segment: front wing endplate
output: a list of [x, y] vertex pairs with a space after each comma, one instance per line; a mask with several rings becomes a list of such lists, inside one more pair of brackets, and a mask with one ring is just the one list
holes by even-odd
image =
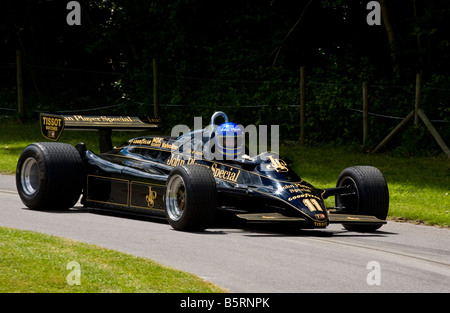
[[384, 220], [379, 219], [374, 216], [359, 215], [343, 214], [334, 214], [330, 213], [329, 216], [329, 222], [332, 223], [358, 224], [386, 224], [386, 221]]

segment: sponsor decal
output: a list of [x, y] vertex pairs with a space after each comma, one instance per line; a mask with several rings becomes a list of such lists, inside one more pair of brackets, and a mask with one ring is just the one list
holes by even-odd
[[210, 167], [213, 172], [214, 177], [217, 178], [224, 180], [233, 182], [237, 182], [237, 180], [239, 176], [241, 171], [236, 169], [230, 168], [227, 170], [220, 168], [219, 167], [217, 163], [215, 163]]
[[156, 199], [157, 195], [156, 191], [153, 191], [149, 185], [149, 193], [150, 194], [146, 195], [146, 199], [149, 208], [153, 208], [154, 206], [154, 200]]
[[266, 167], [270, 170], [274, 170], [278, 172], [286, 172], [289, 170], [285, 161], [277, 158], [275, 158], [271, 155], [269, 158], [271, 162], [271, 165], [269, 165]]
[[40, 117], [40, 122], [42, 135], [46, 138], [52, 141], [57, 141], [62, 133], [65, 123], [64, 118], [60, 116], [57, 116], [45, 114], [41, 114]]
[[195, 163], [195, 159], [191, 158], [187, 160], [183, 159], [180, 155], [177, 155], [171, 154], [171, 157], [167, 160], [166, 164], [170, 166], [174, 167], [186, 164], [189, 165], [191, 165]]

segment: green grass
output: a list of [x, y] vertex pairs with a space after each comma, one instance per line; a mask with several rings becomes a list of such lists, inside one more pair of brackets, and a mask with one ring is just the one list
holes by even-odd
[[[66, 239], [32, 232], [0, 227], [0, 293], [135, 293], [198, 293], [225, 292], [225, 290], [205, 281], [194, 275], [160, 265], [148, 259], [137, 257], [87, 244], [81, 243]], [[74, 284], [70, 285], [67, 281], [67, 276], [74, 282], [73, 277], [75, 268], [66, 266], [72, 261], [78, 262], [80, 273], [79, 285]]]

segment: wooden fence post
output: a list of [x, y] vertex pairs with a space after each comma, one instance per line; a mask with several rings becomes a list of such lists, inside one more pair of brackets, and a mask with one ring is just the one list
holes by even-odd
[[450, 150], [438, 132], [432, 124], [431, 122], [422, 110], [419, 108], [417, 113], [420, 118], [421, 118], [423, 122], [438, 144], [447, 156], [449, 159], [450, 157]]
[[400, 129], [404, 127], [407, 123], [414, 115], [414, 111], [410, 111], [412, 112], [396, 126], [374, 150], [372, 150], [372, 153], [375, 153], [389, 141]]
[[305, 69], [303, 65], [301, 68], [300, 66], [300, 144], [304, 146], [305, 140]]
[[423, 122], [428, 130], [435, 139], [439, 145], [446, 155], [450, 158], [450, 150], [436, 129], [420, 107], [421, 97], [422, 81], [421, 74], [417, 74], [416, 77], [415, 103], [414, 110], [399, 124], [387, 136], [371, 153], [375, 153], [401, 129], [408, 121], [414, 117], [414, 124], [417, 128], [419, 121], [419, 117]]
[[414, 124], [417, 128], [419, 121], [419, 119], [418, 112], [420, 108], [422, 83], [421, 80], [421, 74], [417, 74], [416, 77], [415, 99], [414, 119]]

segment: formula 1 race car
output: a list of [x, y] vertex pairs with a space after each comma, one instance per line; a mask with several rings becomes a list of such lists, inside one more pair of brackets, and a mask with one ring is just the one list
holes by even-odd
[[[315, 188], [292, 171], [290, 161], [273, 152], [264, 152], [253, 156], [246, 154], [241, 130], [238, 125], [231, 123], [223, 112], [216, 112], [211, 119], [211, 124], [206, 128], [189, 132], [178, 137], [144, 136], [131, 139], [116, 148], [111, 145], [111, 130], [138, 130], [159, 129], [161, 120], [157, 118], [141, 118], [125, 116], [93, 116], [40, 114], [41, 128], [43, 136], [52, 141], [57, 141], [63, 129], [92, 129], [100, 131], [101, 153], [96, 154], [86, 148], [83, 142], [75, 146], [56, 142], [32, 143], [24, 149], [18, 161], [16, 173], [16, 182], [19, 195], [27, 207], [38, 210], [60, 210], [72, 208], [80, 198], [84, 207], [166, 217], [170, 225], [176, 230], [200, 231], [212, 226], [218, 211], [227, 211], [248, 222], [273, 222], [298, 224], [299, 228], [325, 228], [331, 223], [341, 223], [346, 229], [360, 231], [373, 231], [385, 224], [389, 205], [388, 187], [382, 173], [376, 168], [368, 166], [355, 166], [343, 170], [333, 188]], [[324, 199], [335, 196], [335, 207], [326, 207]], [[219, 152], [228, 157], [221, 159], [210, 155]], [[218, 118], [222, 118], [226, 121], [219, 126], [215, 125]]]

